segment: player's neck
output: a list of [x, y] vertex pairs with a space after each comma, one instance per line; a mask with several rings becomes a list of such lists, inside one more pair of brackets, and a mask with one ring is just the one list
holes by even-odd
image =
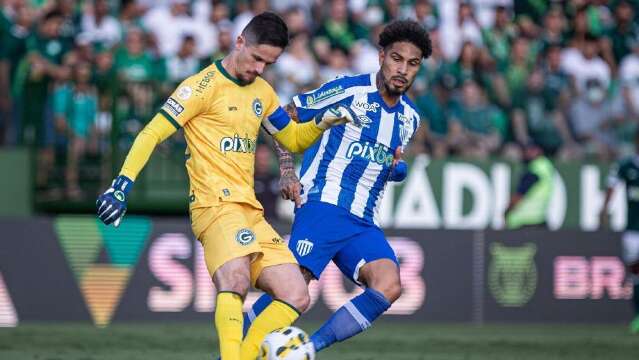
[[235, 55], [233, 51], [231, 53], [223, 58], [221, 62], [221, 65], [227, 73], [236, 79], [238, 78], [236, 68], [237, 70], [237, 60]]
[[394, 95], [389, 93], [387, 88], [384, 83], [381, 71], [378, 71], [376, 78], [376, 86], [382, 99], [388, 107], [392, 107], [396, 105], [399, 100], [401, 95]]

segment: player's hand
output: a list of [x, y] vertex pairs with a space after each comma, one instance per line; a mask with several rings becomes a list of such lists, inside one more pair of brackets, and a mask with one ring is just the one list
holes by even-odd
[[117, 227], [120, 223], [127, 210], [127, 203], [126, 198], [133, 185], [133, 181], [126, 176], [120, 175], [113, 182], [110, 188], [106, 190], [103, 194], [99, 196], [96, 202], [97, 212], [99, 218], [106, 226], [112, 223]]
[[280, 188], [280, 192], [283, 199], [292, 201], [295, 203], [295, 207], [298, 208], [301, 206], [301, 184], [294, 171], [287, 171], [282, 173], [281, 177], [279, 181]]
[[325, 130], [333, 126], [340, 125], [346, 123], [352, 123], [356, 125], [356, 126], [360, 126], [360, 122], [358, 118], [354, 112], [349, 108], [343, 105], [339, 105], [334, 107], [329, 108], [322, 113], [316, 116], [315, 122], [321, 129]]
[[395, 150], [393, 163], [391, 169], [389, 177], [389, 181], [397, 182], [401, 182], [406, 178], [408, 169], [407, 163], [401, 159], [402, 153], [402, 147], [400, 146]]

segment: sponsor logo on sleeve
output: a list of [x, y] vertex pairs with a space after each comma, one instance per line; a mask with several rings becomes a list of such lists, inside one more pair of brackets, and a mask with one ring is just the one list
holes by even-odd
[[171, 97], [164, 103], [163, 109], [167, 111], [171, 114], [176, 117], [180, 115], [184, 110], [184, 108], [181, 104], [180, 106], [179, 102], [175, 99]]
[[317, 103], [337, 95], [344, 93], [344, 88], [340, 85], [324, 90], [312, 93], [306, 96], [306, 106], [310, 106]]

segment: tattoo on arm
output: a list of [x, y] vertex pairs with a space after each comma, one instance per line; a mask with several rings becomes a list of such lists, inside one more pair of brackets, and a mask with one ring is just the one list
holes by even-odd
[[273, 143], [278, 156], [281, 176], [287, 175], [295, 173], [294, 166], [294, 159], [292, 154], [280, 145], [278, 141], [274, 139]]

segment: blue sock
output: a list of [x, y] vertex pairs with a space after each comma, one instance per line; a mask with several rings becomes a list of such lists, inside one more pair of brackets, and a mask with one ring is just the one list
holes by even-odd
[[322, 327], [311, 336], [311, 339], [317, 352], [327, 347], [336, 342], [345, 340], [361, 332], [370, 327], [372, 322], [387, 310], [392, 305], [381, 293], [368, 287], [365, 292], [354, 298], [337, 310]]
[[243, 337], [246, 335], [250, 326], [254, 320], [272, 301], [271, 296], [265, 293], [258, 298], [249, 311], [244, 313], [243, 330]]

